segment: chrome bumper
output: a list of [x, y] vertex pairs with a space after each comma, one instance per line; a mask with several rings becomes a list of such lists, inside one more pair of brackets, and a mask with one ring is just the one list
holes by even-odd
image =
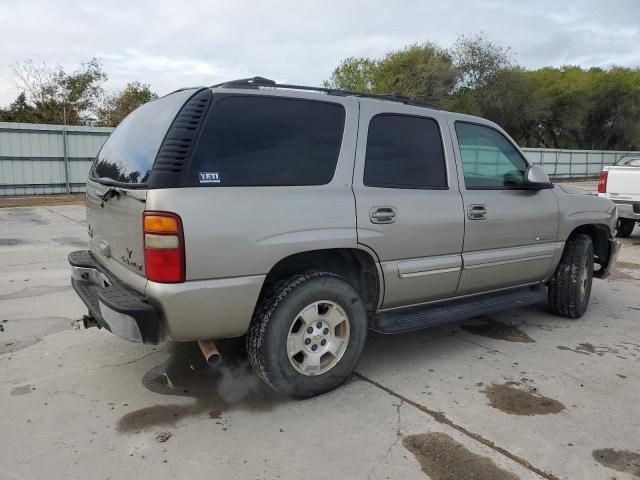
[[617, 208], [618, 216], [620, 218], [624, 218], [638, 220], [640, 221], [640, 203], [625, 203], [614, 201]]

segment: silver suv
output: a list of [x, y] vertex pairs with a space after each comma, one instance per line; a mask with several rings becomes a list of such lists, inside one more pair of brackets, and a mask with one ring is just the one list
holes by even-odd
[[514, 142], [500, 127], [482, 118], [447, 112], [396, 97], [279, 84], [258, 77], [205, 88], [182, 89], [142, 106], [126, 118], [103, 145], [90, 172], [86, 193], [90, 250], [71, 253], [72, 285], [89, 309], [85, 326], [100, 326], [125, 339], [138, 342], [197, 341], [210, 361], [219, 358], [213, 340], [245, 335], [249, 360], [260, 377], [277, 391], [293, 397], [307, 397], [333, 389], [349, 377], [358, 362], [369, 329], [385, 333], [407, 332], [547, 300], [551, 311], [567, 317], [580, 317], [587, 309], [593, 276], [606, 277], [620, 247], [613, 237], [617, 211], [612, 201], [577, 190], [552, 184], [541, 168], [530, 164]]

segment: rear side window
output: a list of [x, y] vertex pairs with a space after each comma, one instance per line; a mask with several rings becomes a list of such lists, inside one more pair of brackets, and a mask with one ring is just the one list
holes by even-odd
[[416, 189], [447, 189], [445, 161], [441, 137], [437, 122], [433, 119], [393, 114], [382, 114], [374, 117], [369, 124], [364, 175], [364, 185], [374, 187]]
[[104, 178], [114, 181], [129, 184], [138, 184], [147, 182], [157, 154], [163, 140], [176, 115], [184, 104], [194, 94], [195, 88], [177, 92], [147, 103], [138, 108], [125, 118], [112, 133], [99, 152], [90, 176], [97, 179]]
[[333, 177], [337, 164], [345, 121], [345, 110], [341, 105], [333, 103], [261, 96], [230, 96], [215, 103], [209, 114], [193, 156], [189, 174], [188, 184], [214, 186], [263, 186], [320, 185], [329, 183]]

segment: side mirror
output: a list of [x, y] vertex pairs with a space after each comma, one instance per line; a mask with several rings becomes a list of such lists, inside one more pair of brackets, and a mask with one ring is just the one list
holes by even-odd
[[525, 187], [534, 190], [550, 189], [554, 187], [546, 173], [543, 168], [537, 165], [532, 165], [527, 168], [525, 175]]

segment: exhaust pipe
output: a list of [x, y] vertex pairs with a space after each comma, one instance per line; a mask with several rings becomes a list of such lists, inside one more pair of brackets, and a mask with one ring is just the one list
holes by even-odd
[[102, 327], [95, 319], [92, 315], [84, 315], [81, 319], [73, 321], [71, 325], [74, 330], [78, 330], [83, 328], [88, 329], [94, 327], [101, 329]]
[[198, 344], [202, 352], [205, 359], [209, 365], [214, 365], [218, 364], [221, 360], [221, 356], [215, 344], [212, 340], [199, 340]]

